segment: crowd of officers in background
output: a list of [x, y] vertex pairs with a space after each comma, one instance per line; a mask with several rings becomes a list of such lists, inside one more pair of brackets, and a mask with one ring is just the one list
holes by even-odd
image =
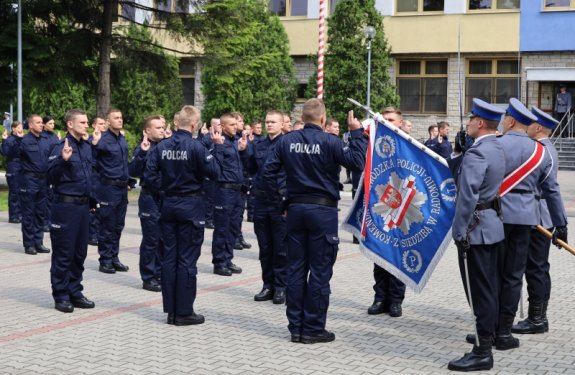
[[[179, 326], [204, 323], [204, 317], [193, 310], [196, 293], [197, 264], [204, 238], [204, 227], [213, 229], [212, 252], [213, 274], [227, 277], [242, 273], [242, 268], [234, 263], [234, 250], [249, 249], [241, 230], [245, 209], [248, 222], [253, 222], [258, 243], [263, 285], [253, 300], [286, 304], [292, 342], [314, 343], [334, 341], [335, 335], [325, 329], [332, 271], [339, 240], [337, 233], [337, 203], [341, 186], [338, 175], [342, 165], [351, 171], [352, 193], [356, 192], [363, 167], [367, 141], [360, 123], [350, 111], [347, 132], [341, 141], [338, 121], [328, 118], [322, 102], [312, 99], [304, 104], [302, 120], [292, 124], [289, 114], [272, 110], [265, 115], [265, 134], [261, 122], [247, 125], [239, 112], [226, 113], [202, 125], [199, 109], [185, 105], [167, 126], [163, 115], [150, 116], [144, 120], [142, 138], [129, 160], [121, 110], [111, 108], [105, 117], [92, 120], [93, 133], [89, 136], [87, 114], [81, 109], [70, 110], [65, 117], [66, 134], [62, 139], [54, 131], [54, 117], [28, 116], [29, 133], [24, 134], [22, 124], [13, 121], [10, 133], [4, 132], [1, 150], [7, 161], [7, 180], [9, 187], [9, 222], [21, 224], [25, 254], [51, 253], [43, 242], [44, 232], [50, 232], [52, 247], [51, 283], [56, 310], [70, 313], [76, 308], [93, 308], [96, 304], [83, 294], [82, 277], [88, 244], [98, 246], [100, 272], [112, 274], [130, 269], [119, 260], [119, 243], [125, 221], [129, 192], [138, 182], [141, 188], [138, 205], [142, 231], [139, 266], [144, 290], [162, 293], [167, 323]], [[493, 266], [486, 274], [479, 273], [487, 259], [470, 257], [473, 266], [470, 294], [481, 302], [493, 297], [498, 303], [476, 305], [478, 336], [467, 338], [476, 345], [471, 353], [450, 364], [450, 369], [464, 371], [492, 368], [491, 343], [503, 350], [520, 346], [510, 333], [541, 333], [547, 330], [546, 310], [549, 297], [548, 256], [549, 242], [539, 243], [534, 251], [527, 247], [533, 225], [542, 223], [538, 215], [518, 215], [516, 222], [509, 205], [534, 212], [546, 210], [537, 204], [543, 197], [554, 205], [551, 220], [542, 224], [555, 228], [555, 237], [566, 240], [566, 221], [556, 181], [556, 155], [546, 138], [558, 123], [537, 109], [532, 113], [514, 99], [505, 113], [476, 99], [467, 132], [472, 142], [456, 142], [454, 151], [448, 139], [450, 125], [444, 121], [430, 128], [426, 145], [449, 161], [459, 160], [454, 172], [460, 194], [458, 211], [470, 189], [480, 189], [471, 200], [478, 206], [454, 221], [454, 236], [461, 256], [470, 248], [490, 253], [502, 243], [522, 263], [505, 271], [511, 295], [495, 298]], [[492, 190], [499, 180], [479, 173], [502, 161], [479, 160], [473, 168], [465, 168], [474, 157], [461, 157], [464, 151], [475, 150], [498, 129], [494, 119], [504, 114], [504, 135], [496, 147], [506, 162], [505, 176], [530, 157], [529, 150], [535, 144], [542, 143], [548, 151], [537, 173], [531, 175], [531, 185], [521, 189], [522, 178], [503, 203], [503, 219], [498, 201], [479, 202], [484, 184]], [[373, 266], [375, 299], [367, 314], [387, 313], [392, 317], [401, 317], [406, 285], [377, 265]], [[529, 319], [512, 328], [517, 305], [518, 281], [525, 271], [525, 264], [543, 269], [529, 273], [534, 285], [543, 279], [545, 286], [530, 292]], [[501, 224], [501, 237], [485, 235], [475, 244], [470, 233], [481, 224], [470, 222], [491, 209]], [[409, 135], [412, 126], [397, 108], [385, 108], [382, 117]], [[521, 201], [534, 196], [528, 203], [512, 204], [514, 197]], [[319, 252], [331, 260], [326, 263], [313, 254]], [[488, 286], [481, 284], [480, 279], [491, 280]], [[525, 223], [520, 220], [531, 216], [535, 219]], [[536, 251], [543, 252], [539, 257], [530, 254]], [[520, 141], [524, 150], [516, 148]]]

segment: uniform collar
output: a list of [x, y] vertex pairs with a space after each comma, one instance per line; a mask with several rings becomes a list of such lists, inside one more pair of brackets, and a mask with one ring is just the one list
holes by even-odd
[[323, 130], [320, 125], [312, 123], [307, 123], [304, 125], [304, 129], [311, 129], [321, 131], [323, 132]]

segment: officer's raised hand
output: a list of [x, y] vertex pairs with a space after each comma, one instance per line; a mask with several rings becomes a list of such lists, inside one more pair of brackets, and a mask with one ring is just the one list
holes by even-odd
[[359, 129], [362, 127], [361, 123], [358, 119], [354, 117], [354, 113], [353, 110], [352, 110], [348, 112], [348, 127], [350, 131]]
[[95, 129], [92, 135], [92, 145], [96, 146], [101, 138], [102, 134], [100, 130], [96, 129]]
[[212, 143], [217, 144], [222, 144], [224, 143], [224, 139], [220, 132], [218, 132], [214, 130], [214, 126], [213, 125], [210, 129], [210, 134], [212, 142]]
[[172, 130], [171, 129], [171, 123], [168, 123], [165, 130], [164, 134], [164, 138], [168, 138], [172, 136], [173, 134]]
[[71, 146], [70, 148], [68, 141], [68, 138], [65, 138], [64, 146], [62, 150], [62, 157], [64, 161], [68, 161], [72, 155], [73, 151]]
[[8, 133], [7, 129], [4, 129], [4, 131], [2, 135], [2, 137], [5, 141], [8, 137]]
[[140, 146], [142, 151], [146, 152], [150, 149], [150, 145], [151, 145], [149, 141], [146, 133], [144, 133], [142, 142]]
[[243, 133], [241, 138], [238, 141], [238, 150], [240, 151], [244, 151], [247, 147], [247, 134], [245, 133]]

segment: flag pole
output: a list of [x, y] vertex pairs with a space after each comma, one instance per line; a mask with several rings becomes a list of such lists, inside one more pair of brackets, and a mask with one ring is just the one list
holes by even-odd
[[326, 0], [319, 0], [320, 5], [319, 24], [319, 30], [318, 53], [318, 59], [317, 63], [318, 67], [317, 76], [317, 98], [323, 101], [324, 95], [324, 61], [326, 34], [325, 26], [327, 14], [327, 7]]

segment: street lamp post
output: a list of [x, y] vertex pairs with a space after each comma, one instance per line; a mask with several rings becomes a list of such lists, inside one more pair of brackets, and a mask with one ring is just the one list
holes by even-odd
[[366, 105], [369, 109], [370, 107], [371, 83], [371, 43], [376, 33], [376, 29], [372, 26], [368, 26], [364, 29], [364, 33], [367, 40], [368, 59], [367, 72], [367, 94]]

